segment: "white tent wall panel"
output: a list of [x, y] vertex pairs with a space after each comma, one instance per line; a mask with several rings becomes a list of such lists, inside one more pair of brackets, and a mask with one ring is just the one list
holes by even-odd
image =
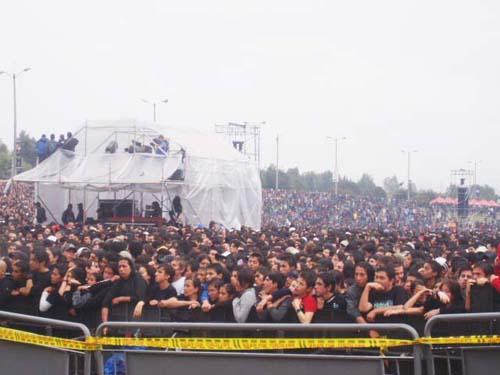
[[[39, 182], [39, 195], [58, 221], [68, 203], [72, 202], [75, 212], [78, 203], [85, 203], [87, 217], [96, 217], [98, 199], [124, 199], [134, 190], [137, 205], [143, 208], [164, 196], [164, 211], [170, 210], [170, 201], [176, 194], [181, 197], [184, 213], [189, 224], [207, 224], [212, 220], [230, 228], [238, 228], [242, 225], [259, 228], [261, 224], [261, 212], [262, 204], [260, 176], [257, 164], [248, 161], [228, 144], [222, 143], [214, 137], [195, 132], [170, 128], [159, 130], [132, 122], [90, 123], [75, 134], [81, 141], [75, 152], [59, 150], [35, 168], [15, 177], [15, 181]], [[122, 146], [134, 140], [138, 140], [145, 144], [159, 134], [167, 134], [171, 143], [180, 145], [177, 152], [171, 152], [168, 157], [149, 153], [128, 153], [121, 149], [113, 154], [104, 153], [105, 144], [111, 140], [118, 140]], [[167, 181], [177, 169], [183, 169], [185, 174], [184, 181]]]

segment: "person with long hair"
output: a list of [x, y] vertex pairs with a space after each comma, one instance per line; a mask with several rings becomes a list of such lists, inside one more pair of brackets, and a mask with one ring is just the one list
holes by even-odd
[[145, 301], [147, 296], [147, 285], [144, 279], [140, 274], [136, 272], [134, 263], [130, 258], [122, 257], [118, 263], [118, 270], [120, 278], [117, 282], [116, 281], [104, 297], [101, 313], [102, 322], [107, 322], [109, 318], [109, 310], [125, 304], [130, 304], [130, 306], [135, 306], [140, 301]]

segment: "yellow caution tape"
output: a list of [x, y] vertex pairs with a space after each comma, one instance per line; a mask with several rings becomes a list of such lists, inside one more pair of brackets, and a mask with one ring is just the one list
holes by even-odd
[[416, 340], [417, 343], [431, 345], [431, 344], [442, 345], [452, 345], [461, 344], [466, 345], [489, 344], [500, 344], [500, 336], [496, 335], [490, 336], [465, 336], [443, 337], [423, 337]]
[[500, 344], [500, 336], [467, 336], [431, 338], [427, 337], [411, 340], [380, 338], [373, 339], [369, 338], [202, 338], [198, 337], [182, 338], [135, 338], [113, 337], [88, 337], [86, 341], [82, 341], [46, 336], [8, 328], [0, 327], [0, 340], [29, 344], [47, 347], [83, 351], [91, 351], [100, 350], [102, 346], [121, 347], [144, 347], [149, 348], [221, 351], [254, 351], [300, 349], [375, 348], [385, 349], [391, 347], [410, 346], [416, 344], [426, 344], [451, 345]]
[[97, 344], [89, 342], [85, 342], [69, 339], [40, 335], [28, 332], [1, 327], [0, 328], [0, 339], [2, 340], [20, 343], [23, 343], [56, 348], [78, 350], [83, 351], [96, 350], [100, 347]]
[[132, 338], [110, 337], [101, 337], [99, 338], [92, 338], [90, 342], [107, 346], [133, 346], [153, 348], [166, 348], [190, 350], [217, 350], [215, 351], [266, 350], [307, 349], [361, 348], [372, 348], [387, 347], [408, 346], [413, 344], [413, 340], [406, 340], [379, 338], [378, 339], [360, 338], [252, 338]]

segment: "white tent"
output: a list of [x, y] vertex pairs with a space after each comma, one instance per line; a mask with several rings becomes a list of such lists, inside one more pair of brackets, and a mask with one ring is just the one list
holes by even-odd
[[[200, 224], [207, 225], [211, 220], [230, 228], [238, 228], [243, 225], [259, 229], [261, 222], [261, 183], [257, 164], [248, 160], [232, 147], [215, 136], [193, 131], [142, 123], [135, 121], [126, 120], [107, 122], [88, 122], [73, 135], [79, 142], [73, 152], [61, 148], [34, 168], [16, 176], [13, 181], [34, 182], [37, 187], [37, 198], [47, 207], [49, 220], [60, 221], [61, 215], [68, 203], [83, 203], [87, 217], [96, 217], [99, 199], [133, 199], [136, 211], [144, 212], [145, 206], [157, 200], [164, 208], [164, 213], [170, 209], [173, 197], [177, 195], [181, 198], [184, 214], [188, 223], [194, 225]], [[169, 146], [167, 154], [155, 146], [155, 142], [161, 134], [168, 142]]]

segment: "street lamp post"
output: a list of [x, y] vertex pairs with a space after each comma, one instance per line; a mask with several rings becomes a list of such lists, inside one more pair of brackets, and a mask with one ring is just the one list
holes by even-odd
[[145, 99], [142, 99], [143, 102], [149, 104], [153, 106], [153, 122], [157, 123], [156, 122], [156, 109], [158, 104], [164, 103], [168, 103], [168, 99], [161, 100], [156, 102], [149, 101]]
[[11, 174], [13, 178], [16, 174], [16, 167], [17, 151], [16, 147], [17, 137], [17, 102], [16, 81], [17, 77], [23, 73], [29, 71], [31, 68], [28, 67], [17, 73], [13, 73], [5, 71], [0, 71], [0, 75], [5, 74], [9, 75], [12, 79], [13, 83], [13, 132], [14, 130], [13, 139], [13, 143], [12, 164], [12, 169]]
[[475, 160], [473, 161], [469, 161], [469, 163], [473, 164], [473, 184], [474, 186], [477, 185], [477, 168], [478, 164], [482, 163], [482, 160]]
[[277, 135], [276, 138], [276, 165], [275, 184], [275, 190], [278, 190], [279, 188], [279, 135]]
[[334, 190], [335, 196], [339, 195], [338, 194], [338, 181], [339, 177], [338, 168], [338, 142], [347, 138], [345, 137], [335, 137], [327, 136], [327, 139], [330, 139], [334, 141]]
[[417, 152], [417, 150], [402, 150], [403, 153], [407, 153], [407, 198], [409, 202], [411, 198], [411, 180], [410, 176], [411, 158], [411, 154]]

